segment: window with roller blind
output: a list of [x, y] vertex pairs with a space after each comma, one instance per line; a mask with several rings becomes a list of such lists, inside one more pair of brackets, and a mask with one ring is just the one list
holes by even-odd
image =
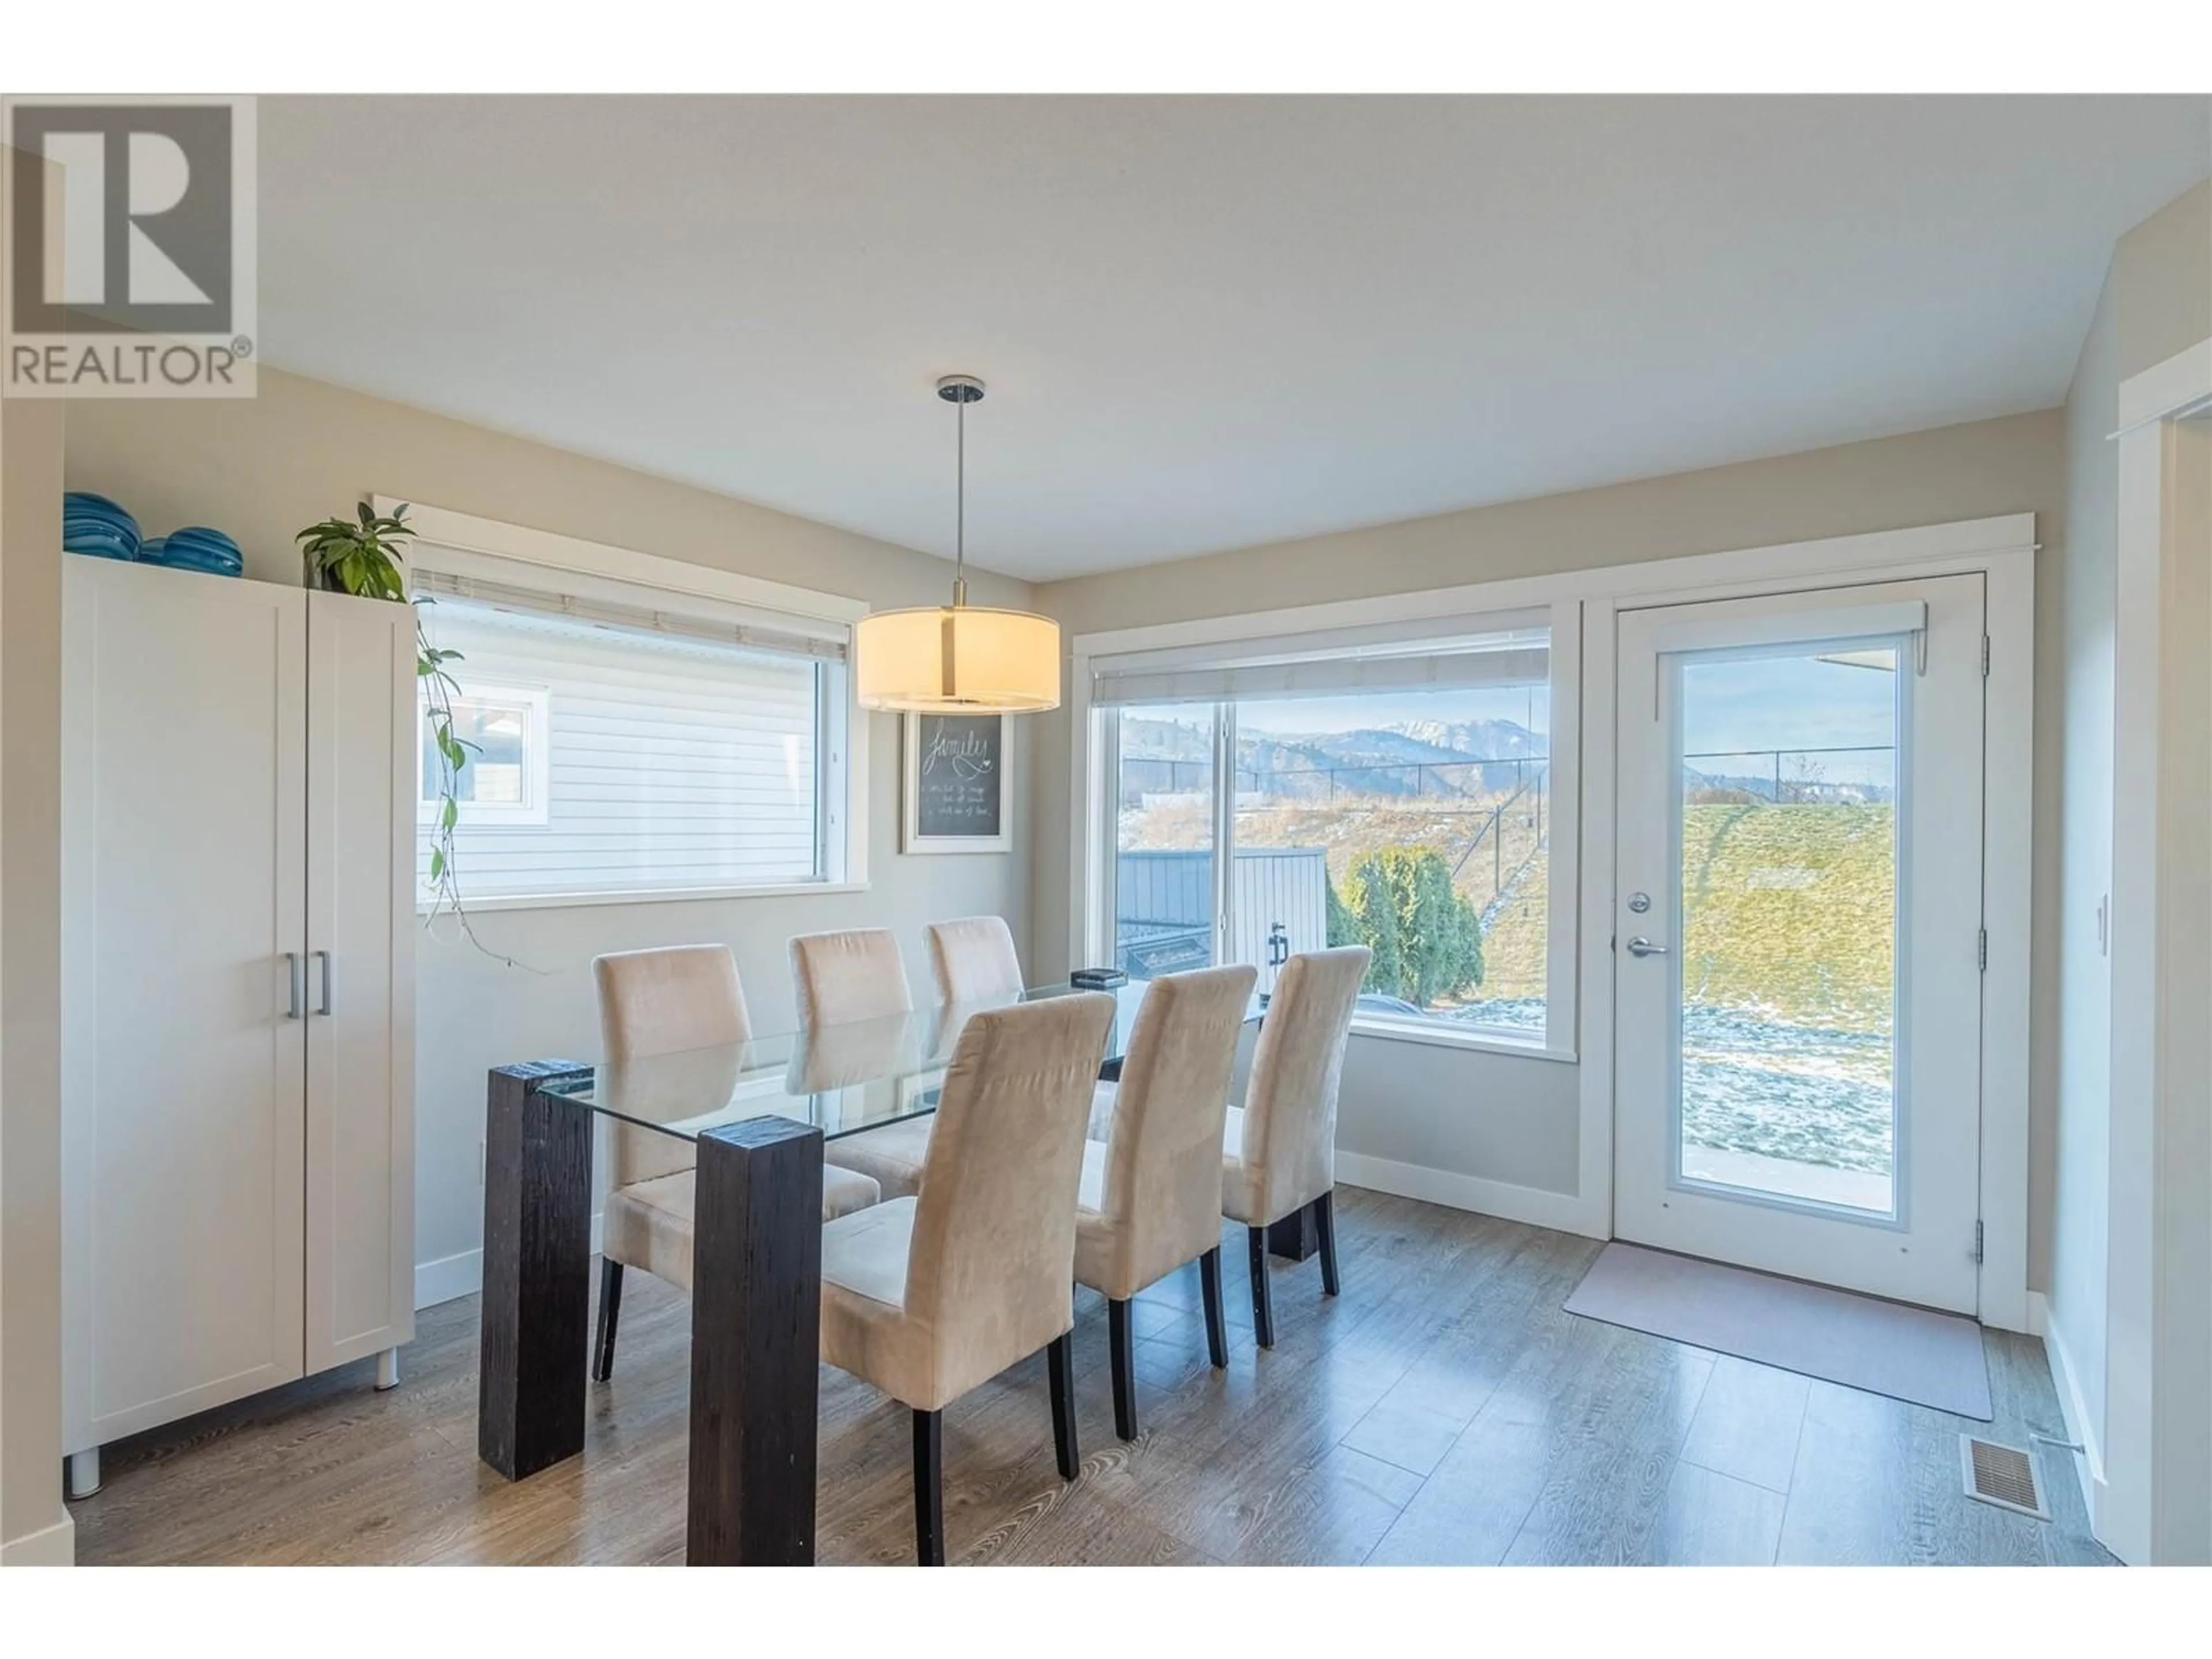
[[[447, 665], [460, 690], [452, 696], [455, 735], [473, 746], [459, 782], [453, 863], [464, 901], [538, 900], [780, 890], [844, 880], [848, 629], [680, 594], [475, 558], [465, 571], [418, 568], [413, 582], [432, 644], [461, 654]], [[441, 781], [426, 726], [418, 787], [423, 823], [434, 823]], [[418, 849], [426, 889], [430, 838]]]
[[1572, 618], [1563, 627], [1570, 650], [1557, 650], [1552, 607], [1523, 612], [1430, 619], [1091, 658], [1088, 690], [1103, 765], [1093, 953], [1141, 979], [1222, 961], [1252, 963], [1266, 988], [1291, 954], [1357, 943], [1374, 954], [1354, 1018], [1365, 1031], [1566, 1051], [1572, 1043], [1572, 884], [1554, 880], [1554, 848], [1572, 841], [1573, 726], [1554, 744], [1555, 681], [1571, 678]]

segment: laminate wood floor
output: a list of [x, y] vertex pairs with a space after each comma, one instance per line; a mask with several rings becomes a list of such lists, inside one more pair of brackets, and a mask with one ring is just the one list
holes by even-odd
[[[1339, 1188], [1343, 1296], [1322, 1297], [1317, 1263], [1273, 1265], [1278, 1346], [1255, 1349], [1240, 1238], [1224, 1250], [1232, 1352], [1225, 1372], [1207, 1365], [1194, 1268], [1156, 1286], [1138, 1305], [1140, 1437], [1125, 1446], [1111, 1432], [1103, 1302], [1079, 1291], [1077, 1346], [1082, 1477], [1065, 1486], [1055, 1474], [1042, 1355], [949, 1407], [944, 1423], [948, 1559], [975, 1564], [1848, 1563], [2034, 1565], [2101, 1562], [2066, 1453], [2033, 1446], [2055, 1519], [2047, 1524], [1969, 1501], [1960, 1493], [1956, 1434], [1971, 1429], [2023, 1447], [2062, 1422], [2039, 1347], [2023, 1337], [1986, 1334], [1997, 1420], [1987, 1426], [1564, 1314], [1560, 1305], [1600, 1246], [1579, 1237], [1350, 1188]], [[477, 1304], [473, 1297], [422, 1311], [396, 1391], [374, 1393], [369, 1363], [353, 1365], [106, 1448], [102, 1491], [74, 1506], [81, 1562], [116, 1563], [678, 1563], [683, 1555], [689, 1304], [661, 1284], [630, 1273], [613, 1381], [591, 1388], [586, 1450], [522, 1483], [506, 1483], [475, 1457]], [[817, 1536], [824, 1564], [903, 1563], [912, 1556], [908, 1413], [869, 1388], [824, 1368]]]

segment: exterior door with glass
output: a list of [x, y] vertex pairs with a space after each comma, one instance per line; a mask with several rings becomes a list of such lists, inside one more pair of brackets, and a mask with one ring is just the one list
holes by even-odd
[[1968, 1314], [1977, 1310], [1979, 1195], [1984, 616], [1984, 578], [1958, 576], [1624, 611], [1619, 620], [1616, 975], [1616, 1233], [1625, 1240]]

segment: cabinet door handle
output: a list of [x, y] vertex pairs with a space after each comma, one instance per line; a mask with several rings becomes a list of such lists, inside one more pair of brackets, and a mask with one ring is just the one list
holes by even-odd
[[303, 1018], [305, 998], [305, 960], [298, 951], [287, 951], [283, 954], [287, 965], [289, 995], [288, 1018], [296, 1020]]
[[317, 1012], [324, 1017], [333, 1014], [333, 955], [329, 950], [320, 950], [312, 953], [319, 960], [320, 968], [320, 1000]]

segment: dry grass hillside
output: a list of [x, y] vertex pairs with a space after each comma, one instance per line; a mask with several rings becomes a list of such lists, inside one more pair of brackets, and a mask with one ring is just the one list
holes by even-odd
[[[1685, 808], [1684, 992], [1692, 1004], [1747, 1010], [1787, 1024], [1863, 1033], [1887, 1031], [1893, 1014], [1893, 810], [1888, 803], [1696, 802]], [[1339, 884], [1365, 854], [1390, 846], [1433, 848], [1457, 866], [1454, 885], [1486, 916], [1484, 999], [1543, 994], [1548, 864], [1539, 844], [1533, 803], [1526, 800], [1504, 812], [1498, 847], [1475, 836], [1489, 823], [1489, 805], [1366, 799], [1323, 804], [1280, 800], [1238, 811], [1239, 845], [1323, 848], [1331, 878]], [[1131, 813], [1123, 844], [1161, 848], [1201, 848], [1210, 832], [1205, 809], [1177, 803]]]
[[1685, 809], [1683, 984], [1686, 1001], [1710, 1006], [1759, 1009], [1785, 1023], [1863, 1033], [1887, 1030], [1893, 1015], [1894, 903], [1893, 809], [1890, 804], [1762, 803], [1694, 804]]

